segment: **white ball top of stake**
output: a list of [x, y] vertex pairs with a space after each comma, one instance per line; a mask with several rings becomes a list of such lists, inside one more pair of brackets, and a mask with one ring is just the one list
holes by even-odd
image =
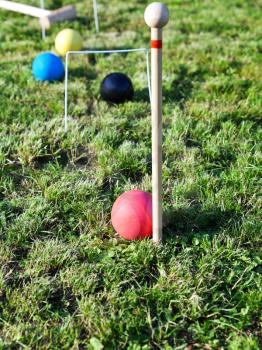
[[167, 23], [169, 19], [169, 13], [167, 7], [163, 4], [159, 2], [154, 2], [147, 6], [147, 7], [144, 14], [144, 18], [147, 25], [152, 28], [160, 28], [164, 27]]

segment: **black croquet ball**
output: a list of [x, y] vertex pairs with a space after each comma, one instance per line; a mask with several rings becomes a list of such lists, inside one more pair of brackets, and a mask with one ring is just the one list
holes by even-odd
[[109, 102], [116, 103], [122, 103], [129, 100], [132, 100], [134, 93], [134, 91], [133, 86], [131, 81], [126, 75], [122, 73], [115, 72], [106, 76], [103, 80], [100, 87], [100, 92], [102, 99]]

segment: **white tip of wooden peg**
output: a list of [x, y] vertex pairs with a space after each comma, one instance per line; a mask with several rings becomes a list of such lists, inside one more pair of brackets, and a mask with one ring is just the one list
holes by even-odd
[[163, 4], [159, 2], [156, 2], [152, 3], [148, 6], [147, 7], [144, 14], [144, 18], [147, 25], [152, 28], [160, 28], [164, 27], [167, 23], [169, 19], [169, 13], [167, 7]]

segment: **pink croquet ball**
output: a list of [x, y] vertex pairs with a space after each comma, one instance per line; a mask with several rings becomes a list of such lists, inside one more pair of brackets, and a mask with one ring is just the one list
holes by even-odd
[[139, 190], [132, 190], [124, 193], [118, 197], [114, 204], [112, 209], [111, 216], [112, 224], [117, 233], [124, 238], [128, 240], [132, 240], [141, 239], [152, 236], [152, 197], [151, 193], [146, 192]]

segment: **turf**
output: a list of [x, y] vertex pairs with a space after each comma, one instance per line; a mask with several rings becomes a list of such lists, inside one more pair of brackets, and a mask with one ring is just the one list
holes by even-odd
[[[70, 64], [69, 105], [69, 128], [66, 134], [63, 128], [63, 83], [41, 83], [34, 80], [31, 73], [31, 61], [41, 51], [54, 50], [54, 38], [60, 29], [70, 26], [83, 33], [85, 48], [109, 49], [149, 47], [149, 30], [144, 23], [143, 13], [148, 1], [100, 0], [99, 7], [101, 34], [95, 34], [91, 2], [76, 2], [79, 18], [71, 23], [55, 24], [48, 33], [47, 40], [42, 42], [37, 20], [10, 12], [0, 11], [0, 222], [1, 229], [0, 256], [0, 349], [127, 349], [132, 350], [165, 349], [203, 349], [256, 350], [262, 348], [262, 317], [261, 186], [261, 130], [258, 126], [262, 115], [261, 0], [186, 1], [166, 0], [172, 18], [165, 29], [164, 60], [164, 155], [163, 178], [165, 222], [163, 246], [155, 247], [151, 241], [127, 242], [119, 238], [110, 225], [110, 213], [113, 202], [122, 191], [137, 188], [151, 191], [150, 110], [147, 87], [145, 55], [141, 54], [99, 55], [71, 59]], [[118, 106], [109, 106], [99, 98], [99, 85], [105, 75], [114, 70], [124, 72], [132, 78], [136, 92], [134, 101]], [[61, 6], [61, 1], [47, 0], [47, 7], [54, 8]]]

